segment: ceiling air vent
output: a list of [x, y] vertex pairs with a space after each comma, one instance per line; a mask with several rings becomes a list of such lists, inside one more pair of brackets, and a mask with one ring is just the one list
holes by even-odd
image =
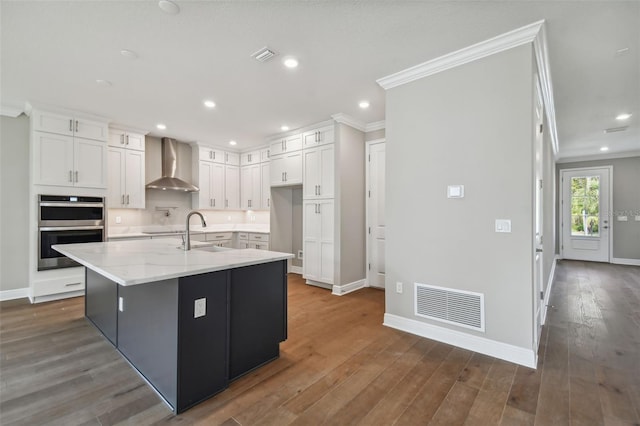
[[604, 130], [604, 133], [611, 133], [625, 131], [628, 129], [628, 126], [622, 126], [620, 127], [608, 128]]
[[450, 324], [485, 332], [484, 309], [484, 295], [481, 293], [477, 293], [416, 283], [415, 288], [415, 315]]
[[252, 54], [251, 56], [255, 59], [260, 62], [266, 62], [278, 54], [266, 47], [263, 47], [263, 48]]

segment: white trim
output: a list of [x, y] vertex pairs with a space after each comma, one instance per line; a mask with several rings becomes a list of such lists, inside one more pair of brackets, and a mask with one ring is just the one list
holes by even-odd
[[385, 313], [383, 325], [427, 338], [498, 358], [521, 365], [535, 369], [537, 365], [537, 353], [533, 350], [512, 345], [450, 329], [387, 313]]
[[553, 89], [549, 64], [547, 41], [544, 20], [537, 22], [540, 23], [538, 32], [533, 40], [534, 53], [536, 57], [538, 74], [539, 76], [544, 104], [544, 110], [547, 118], [553, 153], [556, 159], [559, 154], [559, 145], [558, 141], [554, 100]]
[[338, 113], [331, 116], [336, 122], [347, 125], [363, 132], [367, 131], [366, 130], [366, 124], [346, 114], [342, 113]]
[[[382, 138], [365, 142], [365, 193], [364, 191], [365, 199], [365, 253], [366, 283], [366, 287], [371, 287], [370, 283], [371, 281], [370, 270], [368, 266], [371, 261], [371, 252], [370, 248], [371, 240], [370, 242], [371, 236], [368, 230], [370, 226], [369, 210], [370, 208], [370, 198], [366, 195], [370, 187], [370, 162], [368, 159], [370, 155], [371, 146], [379, 144], [386, 144], [386, 139]], [[381, 287], [374, 286], [374, 288], [379, 288]], [[385, 153], [386, 151], [386, 145], [385, 146]]]
[[0, 115], [9, 117], [14, 118], [16, 118], [24, 112], [22, 108], [14, 106], [1, 104], [3, 105], [0, 105]]
[[119, 130], [128, 132], [139, 133], [145, 135], [149, 134], [150, 132], [149, 130], [145, 130], [138, 128], [117, 124], [109, 124], [109, 129]]
[[612, 258], [610, 263], [622, 265], [640, 266], [640, 259], [622, 258]]
[[53, 113], [63, 114], [70, 115], [74, 117], [83, 118], [91, 120], [106, 122], [109, 127], [111, 121], [109, 118], [91, 113], [73, 110], [53, 105], [32, 101], [28, 101], [25, 105], [24, 111], [27, 116], [31, 116], [33, 110], [45, 111]]
[[627, 158], [640, 156], [640, 151], [627, 151], [629, 152], [612, 153], [602, 154], [588, 155], [567, 157], [563, 157], [556, 160], [556, 164], [561, 164], [575, 162], [581, 162], [599, 160], [603, 160], [623, 158]]
[[368, 123], [365, 126], [365, 132], [369, 132], [386, 129], [385, 128], [386, 124], [384, 119], [380, 121]]
[[292, 265], [289, 272], [301, 275], [303, 274], [303, 268], [298, 266], [294, 266]]
[[24, 298], [29, 298], [29, 287], [25, 288], [13, 289], [0, 291], [0, 301], [5, 301]]
[[332, 292], [333, 295], [340, 296], [347, 294], [360, 289], [366, 287], [366, 282], [365, 278], [357, 281], [342, 285], [333, 285]]
[[34, 296], [29, 296], [31, 303], [40, 303], [70, 298], [74, 297], [85, 296], [85, 291], [83, 290], [61, 293], [49, 295], [38, 296], [32, 297]]
[[335, 121], [332, 119], [312, 124], [286, 131], [268, 135], [265, 139], [265, 143], [268, 145], [275, 140], [297, 134], [312, 130], [316, 130], [320, 128], [330, 126], [335, 124]]
[[536, 22], [464, 48], [425, 62], [376, 80], [379, 85], [386, 90], [459, 66], [524, 44], [533, 42], [539, 32], [545, 21], [541, 20]]
[[547, 285], [544, 291], [544, 296], [542, 308], [542, 322], [541, 320], [542, 325], [546, 325], [547, 308], [549, 304], [550, 296], [552, 288], [554, 281], [556, 266], [559, 259], [558, 254], [554, 258], [551, 269], [550, 274], [548, 278]]

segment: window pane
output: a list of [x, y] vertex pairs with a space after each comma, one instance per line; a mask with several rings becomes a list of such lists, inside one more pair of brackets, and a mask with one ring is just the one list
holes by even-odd
[[571, 183], [572, 197], [577, 196], [584, 196], [586, 193], [587, 182], [587, 178], [585, 177], [575, 177], [571, 179]]

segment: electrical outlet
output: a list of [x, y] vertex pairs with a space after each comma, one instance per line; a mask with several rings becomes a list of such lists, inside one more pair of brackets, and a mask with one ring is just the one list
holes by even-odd
[[640, 221], [640, 215], [636, 215], [635, 217], [635, 221]]
[[198, 299], [194, 299], [194, 318], [197, 318], [202, 317], [206, 315], [206, 298], [202, 298]]
[[124, 312], [124, 306], [123, 297], [119, 297], [118, 300], [118, 309], [120, 312]]
[[120, 224], [122, 221], [122, 220], [121, 216], [116, 216], [115, 218], [115, 222], [116, 224]]
[[303, 252], [302, 250], [298, 250], [297, 254], [298, 258], [299, 259], [303, 259]]
[[396, 293], [400, 293], [399, 294], [403, 293], [403, 283], [401, 282], [396, 282]]

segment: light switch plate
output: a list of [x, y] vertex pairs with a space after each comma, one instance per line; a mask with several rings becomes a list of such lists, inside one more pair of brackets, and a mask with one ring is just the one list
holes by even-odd
[[118, 297], [118, 310], [121, 312], [125, 311], [124, 310], [124, 306], [123, 297]]
[[617, 216], [617, 220], [620, 221], [628, 221], [628, 217], [626, 216]]
[[117, 224], [121, 224], [122, 221], [121, 216], [116, 216], [115, 219], [115, 223]]
[[202, 298], [198, 299], [194, 299], [194, 318], [197, 318], [202, 317], [206, 315], [206, 298]]
[[510, 233], [511, 231], [511, 220], [505, 219], [496, 219], [495, 222], [495, 232], [502, 233]]
[[447, 194], [448, 198], [464, 198], [464, 185], [448, 185], [447, 190]]

